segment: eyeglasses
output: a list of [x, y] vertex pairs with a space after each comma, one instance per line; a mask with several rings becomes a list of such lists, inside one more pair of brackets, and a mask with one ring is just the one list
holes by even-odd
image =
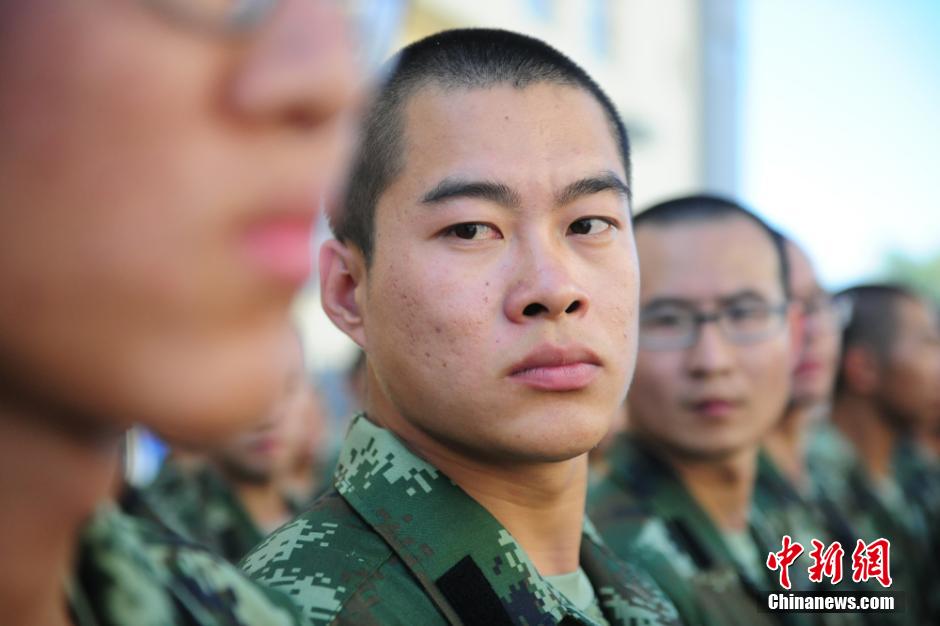
[[168, 17], [197, 29], [215, 33], [230, 34], [244, 33], [257, 27], [274, 9], [281, 0], [141, 0], [146, 4]]
[[852, 313], [852, 303], [849, 298], [836, 298], [824, 291], [805, 298], [794, 299], [795, 304], [799, 305], [804, 318], [830, 323], [841, 329], [847, 325]]
[[702, 312], [690, 303], [678, 302], [656, 304], [641, 311], [639, 344], [642, 349], [661, 351], [688, 349], [698, 342], [703, 324], [716, 322], [724, 337], [733, 344], [742, 345], [757, 343], [774, 335], [783, 329], [788, 303], [772, 304], [756, 300], [743, 302], [734, 302], [723, 305], [711, 313]]
[[[234, 36], [250, 33], [261, 26], [283, 0], [139, 0], [159, 14], [189, 28], [211, 34]], [[366, 74], [374, 78], [398, 33], [405, 8], [405, 0], [333, 0], [345, 15], [357, 41], [356, 50], [358, 60]]]

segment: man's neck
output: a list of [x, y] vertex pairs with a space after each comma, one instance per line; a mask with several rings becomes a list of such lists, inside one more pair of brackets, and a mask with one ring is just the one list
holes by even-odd
[[898, 436], [880, 415], [874, 405], [860, 396], [844, 395], [837, 399], [833, 407], [832, 420], [846, 438], [851, 442], [870, 477], [876, 480], [890, 477], [892, 456]]
[[940, 459], [940, 432], [929, 432], [921, 437], [920, 442], [924, 450], [935, 459]]
[[764, 443], [764, 448], [776, 466], [792, 485], [799, 489], [803, 488], [807, 485], [808, 479], [806, 468], [806, 432], [810, 421], [819, 408], [813, 405], [797, 405], [789, 408], [782, 419], [766, 437]]
[[98, 507], [115, 490], [119, 460], [118, 435], [104, 436], [96, 440], [58, 429], [39, 416], [16, 414], [0, 409], [0, 509], [0, 554], [4, 554], [4, 564], [0, 574], [0, 615], [17, 616], [17, 624], [69, 624], [65, 582], [71, 577], [78, 538], [82, 526]]
[[697, 458], [667, 451], [661, 451], [667, 461], [677, 474], [694, 499], [722, 532], [736, 532], [747, 528], [756, 474], [757, 447], [716, 459]]
[[370, 405], [369, 417], [379, 425], [392, 431], [413, 451], [448, 476], [501, 523], [517, 541], [543, 577], [577, 571], [584, 516], [588, 473], [588, 453], [562, 462], [528, 463], [523, 462], [502, 464], [481, 462], [444, 446], [397, 415], [391, 415], [388, 407], [377, 408]]
[[247, 513], [257, 527], [266, 534], [288, 521], [291, 515], [284, 496], [276, 482], [272, 481], [260, 482], [231, 482], [236, 495]]
[[281, 492], [288, 495], [297, 501], [306, 501], [312, 497], [318, 485], [319, 475], [319, 469], [312, 459], [306, 458], [292, 466], [278, 481], [279, 487]]

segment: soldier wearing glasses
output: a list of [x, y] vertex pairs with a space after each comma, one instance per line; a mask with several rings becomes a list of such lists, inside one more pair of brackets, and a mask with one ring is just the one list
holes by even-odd
[[779, 237], [755, 215], [731, 201], [711, 196], [690, 196], [657, 205], [637, 215], [634, 221], [641, 272], [639, 355], [633, 387], [628, 396], [630, 431], [611, 448], [610, 471], [589, 497], [589, 512], [604, 538], [621, 557], [641, 559], [677, 605], [687, 624], [746, 624], [803, 623], [798, 616], [764, 612], [767, 592], [778, 584], [763, 564], [769, 550], [779, 549], [780, 537], [773, 537], [751, 506], [760, 443], [785, 408], [789, 392], [791, 360], [797, 317], [788, 302], [787, 263]]
[[269, 405], [285, 378], [293, 336], [288, 307], [309, 273], [309, 238], [322, 197], [339, 185], [365, 73], [354, 56], [349, 17], [336, 2], [306, 0], [148, 0], [0, 0], [0, 343], [0, 555], [0, 620], [18, 626], [80, 624], [295, 624], [293, 604], [284, 596], [257, 586], [219, 558], [118, 512], [108, 501], [116, 486], [121, 434], [135, 422], [190, 443], [206, 443], [246, 427]]

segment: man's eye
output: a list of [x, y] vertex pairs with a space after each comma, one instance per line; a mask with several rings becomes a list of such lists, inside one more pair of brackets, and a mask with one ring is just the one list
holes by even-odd
[[612, 223], [604, 219], [603, 218], [582, 218], [572, 223], [569, 227], [569, 232], [578, 235], [591, 235], [598, 234], [614, 227]]
[[762, 319], [768, 316], [769, 312], [767, 307], [754, 304], [749, 305], [738, 305], [727, 308], [727, 314], [730, 319], [734, 321], [748, 321]]
[[680, 325], [684, 319], [677, 315], [670, 315], [661, 315], [650, 318], [649, 323], [654, 326], [661, 327], [671, 327]]
[[500, 233], [494, 227], [480, 223], [462, 223], [451, 226], [444, 231], [444, 235], [456, 237], [465, 240], [472, 240], [495, 239], [501, 238]]
[[659, 328], [670, 328], [685, 325], [688, 321], [688, 316], [680, 312], [672, 312], [664, 311], [655, 313], [648, 314], [643, 317], [644, 326]]

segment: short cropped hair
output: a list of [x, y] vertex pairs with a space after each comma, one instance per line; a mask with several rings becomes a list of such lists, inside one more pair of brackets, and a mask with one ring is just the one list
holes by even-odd
[[[903, 300], [924, 301], [919, 294], [906, 286], [896, 283], [873, 283], [854, 286], [838, 292], [834, 298], [847, 302], [850, 313], [848, 321], [843, 330], [842, 339], [843, 357], [848, 349], [859, 346], [868, 348], [881, 362], [887, 357], [897, 337], [899, 328], [898, 313], [898, 303]], [[836, 392], [844, 390], [845, 384], [841, 364], [836, 382]]]
[[672, 199], [652, 206], [636, 214], [633, 219], [634, 229], [637, 230], [645, 225], [668, 226], [692, 222], [708, 222], [738, 217], [750, 221], [766, 234], [773, 246], [778, 260], [780, 282], [786, 299], [790, 297], [790, 286], [789, 282], [790, 266], [785, 247], [786, 238], [761, 218], [742, 204], [721, 196], [706, 194], [695, 194]]
[[584, 70], [565, 55], [538, 39], [499, 29], [456, 29], [438, 33], [405, 47], [386, 66], [387, 76], [366, 115], [344, 202], [330, 216], [330, 225], [338, 241], [354, 243], [362, 252], [368, 267], [373, 253], [375, 212], [379, 198], [404, 168], [404, 111], [409, 99], [424, 87], [433, 86], [446, 90], [463, 89], [480, 89], [501, 85], [522, 89], [534, 84], [545, 83], [569, 86], [585, 90], [602, 106], [619, 149], [630, 188], [630, 152], [627, 131], [621, 118], [610, 99]]

